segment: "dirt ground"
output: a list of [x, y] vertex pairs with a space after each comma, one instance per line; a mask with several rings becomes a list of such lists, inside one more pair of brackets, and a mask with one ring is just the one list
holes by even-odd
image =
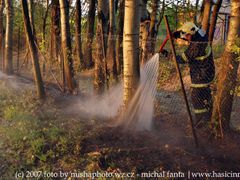
[[[199, 147], [195, 146], [186, 112], [182, 109], [183, 104], [180, 93], [177, 95], [170, 91], [164, 92], [160, 92], [157, 97], [155, 108], [155, 116], [153, 122], [151, 131], [137, 131], [130, 128], [126, 129], [121, 127], [116, 127], [112, 125], [115, 120], [115, 117], [104, 119], [101, 118], [97, 119], [88, 118], [84, 115], [84, 119], [81, 113], [69, 113], [65, 107], [73, 107], [79, 99], [83, 98], [86, 96], [83, 92], [77, 96], [64, 96], [56, 90], [47, 91], [55, 97], [55, 103], [64, 116], [68, 117], [69, 121], [68, 124], [81, 123], [82, 119], [88, 124], [87, 134], [81, 144], [81, 153], [87, 155], [92, 155], [98, 157], [95, 166], [104, 171], [113, 169], [120, 172], [132, 172], [139, 173], [151, 171], [159, 171], [186, 172], [190, 171], [197, 172], [213, 172], [211, 171], [222, 172], [227, 171], [238, 172], [240, 168], [240, 144], [240, 135], [236, 133], [225, 134], [223, 139], [216, 139], [209, 136], [209, 133], [197, 131], [199, 143]], [[0, 74], [0, 80], [5, 82], [11, 88], [22, 86], [26, 88], [33, 87], [33, 83], [27, 79], [23, 78], [18, 78], [14, 76], [10, 77]], [[86, 82], [92, 80], [89, 75], [84, 75]], [[175, 104], [174, 109], [167, 109], [166, 107], [172, 108], [171, 104]], [[87, 85], [85, 89], [90, 89]], [[49, 89], [54, 89], [50, 86]]]
[[[83, 153], [87, 154], [96, 153], [101, 157], [98, 165], [102, 170], [107, 170], [110, 164], [112, 163], [123, 172], [132, 171], [135, 167], [137, 173], [152, 171], [161, 171], [165, 170], [186, 172], [190, 170], [197, 172], [207, 172], [214, 171], [218, 172], [231, 171], [238, 171], [240, 167], [240, 147], [238, 142], [240, 141], [240, 135], [235, 133], [226, 134], [223, 139], [216, 139], [201, 131], [197, 131], [199, 143], [199, 147], [196, 148], [191, 132], [188, 119], [187, 119], [184, 111], [176, 116], [179, 118], [172, 118], [173, 115], [167, 114], [156, 115], [153, 121], [153, 129], [150, 131], [137, 131], [130, 128], [115, 127], [111, 125], [116, 119], [100, 120], [89, 129], [93, 132], [84, 141]], [[81, 119], [81, 114], [66, 114], [73, 119]]]

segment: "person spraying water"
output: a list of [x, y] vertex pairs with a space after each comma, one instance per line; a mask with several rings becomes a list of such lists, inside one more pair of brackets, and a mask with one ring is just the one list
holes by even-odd
[[[191, 85], [191, 97], [195, 115], [196, 121], [196, 125], [200, 124], [201, 122], [205, 123], [209, 121], [211, 117], [212, 111], [212, 95], [211, 91], [210, 86], [214, 79], [215, 75], [215, 69], [211, 47], [209, 42], [208, 44], [208, 38], [207, 33], [202, 30], [202, 29], [197, 27], [194, 23], [190, 22], [186, 22], [180, 29], [172, 34], [172, 38], [176, 39], [180, 38], [188, 42], [188, 46], [186, 50], [180, 55], [175, 56], [179, 64], [188, 64], [190, 69]], [[163, 48], [166, 43], [168, 39], [167, 37], [160, 48], [159, 52], [165, 56], [168, 56], [168, 51]]]

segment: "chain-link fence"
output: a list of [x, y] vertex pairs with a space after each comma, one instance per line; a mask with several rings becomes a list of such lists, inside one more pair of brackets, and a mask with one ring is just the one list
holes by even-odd
[[[223, 62], [222, 60], [224, 49], [224, 45], [214, 42], [211, 49], [212, 54], [208, 54], [206, 46], [200, 46], [200, 50], [195, 50], [200, 52], [200, 56], [189, 57], [189, 54], [183, 54], [183, 52], [187, 52], [188, 45], [180, 41], [176, 43], [177, 55], [188, 62], [182, 62], [180, 66], [183, 79], [189, 102], [191, 107], [191, 111], [194, 118], [195, 123], [202, 121], [207, 121], [211, 119], [212, 111], [215, 98], [216, 99], [218, 78], [221, 73], [226, 73], [221, 68]], [[157, 116], [177, 121], [184, 119], [188, 119], [188, 114], [182, 93], [179, 79], [176, 72], [173, 60], [171, 54], [167, 57], [160, 57], [160, 62], [158, 88], [156, 108], [155, 108]], [[237, 76], [230, 77], [229, 80], [233, 82], [235, 78], [237, 82], [236, 88], [229, 92], [234, 95], [231, 122], [231, 126], [239, 130], [240, 118], [240, 111], [239, 107], [240, 101], [240, 96], [239, 92], [240, 86], [240, 71], [238, 70]], [[213, 54], [214, 66], [211, 62], [210, 58]], [[171, 53], [171, 49], [167, 45], [166, 49]], [[159, 43], [163, 41], [163, 39], [158, 39]], [[231, 71], [232, 67], [229, 67], [229, 71]], [[199, 43], [198, 41], [193, 43]], [[230, 103], [231, 99], [228, 100]], [[203, 58], [198, 58], [202, 56]]]
[[[189, 63], [184, 63], [180, 66], [186, 91], [192, 110], [192, 114], [197, 116], [202, 113], [211, 112], [215, 94], [216, 94], [216, 90], [217, 80], [219, 73], [223, 73], [220, 69], [222, 63], [221, 58], [223, 54], [225, 45], [217, 41], [213, 43], [211, 51], [214, 61], [214, 66], [208, 63], [204, 63], [204, 59], [199, 58], [199, 64], [197, 61], [197, 65], [189, 65]], [[179, 120], [179, 118], [183, 118], [187, 119], [188, 117], [184, 100], [181, 93], [181, 89], [179, 81], [171, 55], [171, 49], [168, 43], [165, 48], [169, 51], [170, 56], [166, 58], [160, 58], [158, 88], [158, 92], [156, 98], [158, 102], [156, 106], [156, 114], [163, 116], [161, 117], [167, 116], [171, 119]], [[63, 78], [62, 74], [63, 70], [60, 59], [51, 59], [50, 53], [43, 53], [39, 48], [40, 56], [40, 64], [42, 69], [44, 81], [46, 82], [57, 83], [61, 87], [63, 82]], [[17, 73], [23, 76], [32, 77], [32, 66], [30, 54], [26, 43], [25, 47], [21, 47], [19, 51], [16, 47], [15, 49], [14, 56], [14, 66]], [[80, 72], [78, 68], [79, 62], [74, 61], [75, 75], [78, 82], [78, 88], [80, 92], [93, 92], [93, 70], [85, 72]], [[240, 79], [240, 74], [238, 71], [237, 78], [237, 86], [234, 95], [232, 118], [232, 123], [236, 126], [239, 122], [240, 113], [239, 109], [240, 99], [239, 95]], [[189, 46], [183, 41], [177, 41], [175, 44], [178, 55], [182, 56], [182, 54]], [[156, 39], [156, 47], [155, 52], [157, 52], [158, 48], [165, 38], [164, 36], [161, 36]], [[96, 48], [96, 41], [93, 37], [92, 55], [95, 60]], [[83, 35], [82, 42], [82, 47], [84, 52], [87, 42], [87, 37]], [[208, 53], [204, 45], [200, 51], [200, 57]], [[195, 77], [197, 76], [205, 82], [193, 82]], [[149, 38], [146, 48], [152, 47], [152, 45]], [[75, 47], [73, 46], [72, 50], [74, 57], [76, 54]], [[211, 80], [209, 73], [209, 72], [215, 75]], [[145, 50], [147, 52], [154, 52], [154, 50]], [[118, 39], [116, 35], [111, 38]], [[206, 115], [205, 118], [209, 118], [210, 115]], [[45, 49], [51, 49], [50, 46]], [[148, 59], [152, 56], [150, 53]], [[205, 84], [202, 88], [201, 84]], [[59, 55], [62, 53], [59, 50]], [[73, 45], [74, 45], [74, 38], [73, 40]]]

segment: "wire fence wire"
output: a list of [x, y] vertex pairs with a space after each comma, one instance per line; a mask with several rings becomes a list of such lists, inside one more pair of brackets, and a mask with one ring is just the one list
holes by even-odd
[[[190, 104], [192, 114], [196, 122], [201, 120], [206, 122], [206, 121], [210, 120], [215, 97], [217, 93], [217, 82], [219, 74], [224, 72], [221, 71], [221, 58], [223, 54], [224, 50], [224, 45], [218, 44], [215, 43], [212, 47], [212, 51], [214, 62], [214, 66], [212, 66], [207, 64], [203, 65], [203, 62], [196, 62], [195, 61], [196, 65], [190, 65], [191, 62], [180, 65], [181, 70], [185, 88], [187, 93], [188, 100]], [[158, 86], [157, 101], [155, 109], [157, 116], [162, 117], [169, 117], [166, 119], [173, 119], [177, 121], [181, 119], [188, 119], [188, 115], [186, 110], [186, 106], [183, 98], [178, 77], [177, 76], [171, 55], [166, 58], [162, 56], [160, 59], [159, 77]], [[237, 82], [237, 87], [230, 92], [234, 95], [232, 114], [231, 121], [231, 125], [235, 130], [239, 130], [240, 126], [240, 83], [240, 68], [236, 77], [229, 78], [233, 80], [236, 78]], [[192, 82], [193, 76], [205, 76], [209, 72], [214, 73], [215, 75], [213, 80], [207, 85], [203, 87], [198, 85], [193, 86]], [[176, 43], [177, 54], [180, 55], [185, 51], [188, 46], [181, 43]], [[165, 48], [171, 53], [170, 47]]]
[[[157, 102], [155, 109], [156, 114], [160, 116], [167, 116], [172, 119], [178, 120], [180, 118], [188, 118], [183, 97], [182, 97], [180, 85], [171, 56], [167, 58], [161, 58], [160, 60], [159, 67], [158, 92], [156, 96]], [[221, 59], [224, 49], [224, 45], [214, 40], [212, 48], [212, 52], [214, 60], [214, 67], [216, 70], [214, 79], [210, 86], [206, 89], [201, 91], [193, 92], [194, 90], [191, 86], [192, 77], [190, 77], [190, 71], [201, 71], [201, 65], [190, 68], [188, 63], [181, 65], [181, 70], [183, 77], [185, 87], [191, 107], [193, 115], [199, 113], [194, 113], [195, 109], [201, 111], [206, 108], [211, 110], [211, 105], [214, 100], [214, 96], [216, 93], [216, 87], [218, 75], [220, 73]], [[46, 51], [40, 54], [40, 62], [42, 70], [44, 63], [45, 68], [43, 75], [45, 81], [62, 83], [63, 80], [62, 73], [62, 68], [59, 59], [50, 59], [49, 52]], [[18, 56], [16, 51], [14, 54], [14, 66], [20, 74], [32, 77], [32, 67], [30, 55], [28, 52], [28, 47], [20, 51]], [[239, 111], [240, 101], [240, 72], [238, 72], [237, 79], [237, 86], [234, 95], [234, 102], [232, 114], [232, 122], [235, 126], [239, 124], [240, 110]], [[76, 78], [78, 82], [80, 91], [93, 91], [93, 76], [81, 76], [80, 73], [76, 68], [79, 62], [74, 61], [76, 73]], [[180, 55], [185, 51], [188, 46], [185, 42], [177, 41], [176, 46], [177, 54]], [[164, 38], [163, 36], [157, 38], [155, 44], [155, 51], [157, 53], [159, 45], [163, 42]], [[147, 52], [155, 52], [147, 48], [151, 48], [151, 38], [148, 38], [146, 44]], [[96, 49], [96, 41], [94, 38], [92, 49], [93, 59], [95, 59]], [[83, 53], [84, 53], [87, 41], [87, 39], [83, 37], [82, 42]], [[170, 53], [171, 51], [169, 44], [167, 44], [166, 48]], [[76, 53], [73, 45], [72, 53], [74, 57]], [[210, 66], [207, 71], [213, 71]], [[152, 55], [153, 54], [148, 54], [148, 60]], [[46, 49], [51, 49], [49, 44]], [[115, 34], [112, 38], [118, 38]], [[144, 50], [140, 48], [140, 53]], [[74, 38], [72, 42], [74, 43]]]

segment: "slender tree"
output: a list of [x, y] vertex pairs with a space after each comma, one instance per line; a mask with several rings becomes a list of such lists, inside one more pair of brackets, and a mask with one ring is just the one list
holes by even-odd
[[211, 12], [212, 2], [212, 0], [204, 0], [203, 5], [203, 9], [202, 20], [202, 24], [201, 22], [202, 26], [202, 29], [207, 32], [209, 28], [209, 24]]
[[151, 41], [150, 48], [150, 52], [152, 55], [155, 51], [155, 47], [157, 34], [156, 25], [157, 27], [157, 20], [158, 4], [158, 0], [152, 0], [152, 12], [150, 17], [151, 17], [150, 27], [149, 31], [150, 43]]
[[61, 47], [60, 49], [60, 45], [61, 41], [60, 32], [60, 7], [59, 0], [52, 0], [51, 13], [51, 46], [50, 59], [54, 59], [55, 60], [60, 59], [59, 56]]
[[34, 0], [30, 0], [28, 1], [29, 15], [31, 26], [33, 33], [34, 37], [36, 37], [35, 23], [34, 20]]
[[1, 51], [3, 43], [4, 32], [3, 25], [3, 19], [4, 15], [3, 14], [4, 4], [4, 0], [0, 0], [0, 51]]
[[[45, 54], [46, 52], [46, 35], [47, 21], [49, 9], [49, 0], [44, 1], [46, 2], [46, 8], [45, 12], [43, 9], [44, 12], [42, 18], [43, 23], [42, 24], [42, 42], [41, 40], [42, 50]], [[42, 63], [42, 69], [44, 75], [46, 71], [46, 63], [44, 60]], [[43, 1], [42, 2], [44, 5]]]
[[107, 29], [108, 9], [108, 0], [99, 0], [98, 3], [98, 18], [97, 22], [96, 39], [98, 43], [96, 45], [96, 51], [95, 70], [95, 80], [94, 85], [95, 83], [95, 89], [97, 93], [102, 93], [104, 89], [105, 84], [108, 80], [108, 75], [106, 59], [106, 47], [107, 37], [105, 36], [107, 33]]
[[4, 54], [3, 56], [4, 52], [4, 49], [2, 49], [4, 41], [4, 32], [3, 21], [4, 17], [3, 13], [4, 5], [4, 0], [0, 0], [0, 47], [1, 57], [0, 57], [2, 61], [1, 62], [1, 67], [4, 68]]
[[73, 62], [72, 56], [71, 37], [70, 31], [69, 16], [69, 1], [67, 0], [60, 0], [60, 7], [61, 25], [61, 41], [63, 54], [64, 60], [64, 67], [66, 82], [68, 90], [69, 90], [72, 94], [76, 86], [76, 83], [74, 79], [74, 75]]
[[233, 46], [235, 45], [236, 41], [236, 37], [240, 37], [240, 5], [239, 0], [232, 0], [231, 3], [231, 16], [230, 20], [228, 37], [227, 42], [224, 53], [221, 59], [221, 69], [218, 77], [217, 92], [215, 100], [212, 119], [213, 121], [222, 122], [223, 126], [226, 131], [229, 130], [230, 126], [230, 122], [231, 114], [233, 103], [234, 93], [230, 93], [235, 90], [237, 77], [237, 74], [239, 66], [239, 62], [237, 59], [237, 54], [233, 52]]
[[199, 5], [199, 0], [196, 0], [195, 9], [195, 11], [194, 22], [197, 23], [197, 18]]
[[87, 26], [87, 39], [86, 46], [84, 52], [84, 61], [86, 68], [90, 69], [89, 68], [93, 67], [92, 47], [94, 35], [94, 26], [95, 18], [96, 4], [96, 0], [90, 0], [89, 5], [88, 17]]
[[149, 29], [150, 23], [149, 16], [147, 8], [147, 0], [141, 0], [141, 8], [140, 15], [141, 19], [140, 30], [140, 47], [141, 51], [140, 55], [140, 59], [144, 64], [147, 60], [148, 52], [147, 53], [148, 47], [148, 41]]
[[109, 0], [109, 26], [108, 43], [107, 54], [108, 68], [110, 72], [109, 72], [112, 77], [116, 80], [118, 79], [117, 69], [116, 56], [116, 41], [115, 34], [116, 30], [115, 23], [115, 1], [113, 0]]
[[10, 75], [14, 73], [13, 68], [13, 33], [13, 9], [12, 0], [5, 0], [6, 14], [6, 26], [5, 43], [5, 53], [4, 62], [5, 60], [4, 67], [5, 65], [4, 69], [5, 73], [9, 74]]
[[140, 17], [140, 5], [141, 5], [139, 0], [126, 0], [125, 3], [125, 7], [124, 28], [124, 33], [123, 46], [124, 68], [124, 103], [126, 107], [129, 103], [134, 94], [139, 81], [140, 74], [139, 61], [139, 39]]
[[79, 0], [77, 0], [76, 3], [75, 21], [75, 28], [76, 50], [76, 58], [79, 63], [80, 63], [80, 64], [81, 69], [84, 61], [83, 60], [82, 44], [81, 35], [81, 16], [82, 12], [81, 7], [81, 1]]
[[119, 5], [118, 21], [117, 32], [116, 49], [116, 54], [117, 68], [118, 74], [121, 74], [123, 69], [123, 50], [122, 46], [123, 40], [123, 34], [124, 18], [124, 10], [125, 0], [120, 0]]
[[34, 71], [34, 76], [37, 88], [38, 97], [42, 99], [45, 98], [45, 93], [44, 86], [42, 78], [41, 73], [39, 62], [38, 50], [34, 41], [35, 37], [34, 39], [33, 31], [31, 28], [31, 24], [30, 20], [29, 15], [28, 5], [26, 0], [21, 0], [22, 8], [23, 19], [24, 21], [24, 26], [28, 44], [30, 51], [30, 53], [32, 60]]
[[213, 40], [215, 30], [218, 16], [218, 14], [222, 4], [222, 0], [217, 0], [217, 1], [213, 6], [213, 10], [210, 22], [209, 35], [209, 41], [212, 42]]

